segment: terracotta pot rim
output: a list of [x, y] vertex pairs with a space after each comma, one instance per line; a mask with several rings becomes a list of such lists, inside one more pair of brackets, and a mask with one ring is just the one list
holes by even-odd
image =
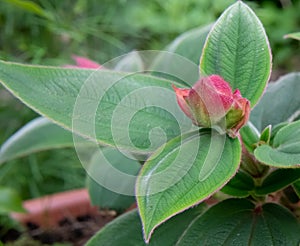
[[23, 204], [24, 207], [27, 211], [27, 213], [12, 213], [11, 216], [15, 219], [23, 224], [32, 223], [36, 224], [43, 227], [49, 227], [57, 225], [62, 219], [67, 218], [75, 218], [79, 216], [96, 214], [99, 210], [96, 206], [92, 206], [87, 189], [84, 188], [62, 192], [34, 199], [24, 201]]

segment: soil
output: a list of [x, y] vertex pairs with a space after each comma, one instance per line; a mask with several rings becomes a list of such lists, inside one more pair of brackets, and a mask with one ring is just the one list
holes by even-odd
[[21, 233], [14, 230], [11, 230], [3, 237], [0, 239], [8, 246], [31, 246], [52, 245], [56, 243], [63, 243], [63, 245], [82, 246], [101, 228], [116, 217], [115, 212], [111, 211], [100, 211], [95, 215], [87, 215], [79, 216], [75, 218], [67, 217], [59, 221], [58, 226], [49, 228], [40, 227], [39, 225], [29, 222], [26, 224], [24, 232]]

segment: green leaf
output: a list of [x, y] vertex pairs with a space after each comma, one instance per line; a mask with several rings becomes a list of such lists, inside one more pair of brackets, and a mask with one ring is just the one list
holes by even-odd
[[109, 245], [110, 246], [147, 246], [162, 246], [196, 246], [200, 245], [213, 246], [217, 245], [264, 246], [298, 245], [300, 238], [299, 230], [300, 230], [299, 224], [294, 216], [286, 209], [276, 204], [268, 203], [256, 208], [254, 204], [245, 199], [228, 199], [210, 208], [205, 213], [198, 207], [190, 209], [172, 218], [163, 224], [155, 231], [148, 245], [144, 243], [142, 237], [140, 220], [136, 211], [125, 214], [121, 216], [106, 226], [99, 232], [88, 242], [87, 246]]
[[214, 131], [205, 130], [198, 132], [193, 132], [173, 139], [164, 146], [156, 151], [144, 165], [137, 180], [136, 187], [136, 193], [139, 210], [143, 225], [145, 240], [149, 241], [151, 235], [154, 229], [166, 220], [192, 206], [199, 203], [224, 186], [229, 179], [234, 175], [238, 168], [241, 156], [241, 147], [238, 138], [234, 139], [230, 138], [226, 135], [220, 135]]
[[260, 101], [257, 105], [252, 111], [250, 116], [250, 120], [258, 129], [260, 131], [269, 125], [273, 126], [281, 123], [287, 121], [291, 122], [297, 118], [300, 114], [300, 99], [299, 95], [300, 87], [300, 73], [291, 73], [282, 77], [277, 81], [269, 84], [264, 95]]
[[24, 126], [13, 135], [1, 146], [0, 151], [0, 163], [3, 163], [7, 161], [37, 152], [50, 149], [57, 148], [74, 147], [72, 133], [51, 122], [47, 119], [41, 117], [33, 120]]
[[242, 138], [243, 144], [244, 144], [248, 151], [252, 153], [256, 147], [256, 145], [259, 141], [259, 133], [258, 131], [253, 124], [249, 121], [248, 122], [242, 129], [241, 127], [240, 133]]
[[258, 195], [266, 195], [275, 192], [284, 188], [291, 184], [300, 179], [300, 169], [277, 169], [269, 174], [263, 181], [260, 187], [255, 188], [255, 193]]
[[282, 151], [275, 149], [270, 146], [266, 145], [262, 145], [257, 148], [254, 153], [256, 158], [261, 162], [267, 165], [275, 167], [284, 168], [294, 168], [300, 165], [300, 153], [296, 154], [296, 153], [289, 154], [291, 153], [280, 152]]
[[284, 38], [290, 38], [295, 39], [300, 41], [300, 32], [295, 32], [297, 33], [291, 33], [284, 36]]
[[205, 245], [234, 245], [245, 246], [249, 245], [258, 246], [270, 246], [299, 245], [300, 235], [299, 233], [300, 229], [299, 224], [294, 216], [285, 208], [273, 203], [268, 203], [261, 206], [263, 207], [257, 207], [249, 201], [244, 199], [228, 199], [212, 207], [205, 213], [201, 215], [191, 224], [186, 232], [177, 243], [178, 246], [199, 245], [199, 242], [205, 242]]
[[[118, 211], [122, 211], [126, 209], [135, 202], [134, 194], [135, 178], [141, 166], [139, 162], [133, 159], [130, 159], [117, 150], [109, 148], [104, 148], [102, 151], [103, 156], [96, 153], [91, 160], [88, 171], [89, 175], [87, 178], [87, 185], [92, 204], [100, 207], [101, 208], [106, 208]], [[110, 187], [119, 187], [118, 192], [111, 191]], [[115, 174], [118, 172], [111, 172], [112, 167], [113, 168], [118, 171], [119, 176]], [[128, 176], [134, 176], [129, 180]], [[101, 158], [101, 157], [105, 157], [105, 161]], [[125, 174], [123, 176], [119, 173]]]
[[190, 60], [196, 64], [199, 65], [201, 55], [204, 44], [208, 34], [212, 26], [212, 25], [202, 27], [193, 29], [186, 32], [177, 37], [172, 43], [167, 46], [166, 51], [170, 52], [175, 53], [189, 59]]
[[256, 158], [261, 162], [271, 166], [286, 168], [291, 168], [295, 167], [300, 166], [300, 121], [296, 121], [285, 126], [280, 129], [275, 136], [273, 140], [273, 146], [266, 145], [262, 145], [256, 148], [254, 152]]
[[160, 52], [154, 60], [152, 65], [150, 66], [151, 70], [154, 75], [158, 76], [172, 80], [177, 81], [183, 85], [188, 86], [192, 86], [199, 78], [199, 62], [202, 51], [206, 38], [211, 27], [211, 25], [194, 29], [182, 34], [178, 37], [170, 44], [166, 47], [166, 51]]
[[136, 210], [135, 210], [128, 213], [122, 215], [108, 224], [89, 240], [86, 244], [86, 246], [98, 246], [102, 245], [117, 246], [122, 245], [126, 246], [132, 245], [137, 246], [142, 245], [146, 245], [143, 240], [142, 236], [141, 223], [138, 214]]
[[270, 142], [272, 131], [272, 126], [270, 125], [266, 127], [262, 132], [259, 140], [261, 141], [259, 142], [265, 142], [263, 143], [269, 144]]
[[284, 122], [280, 123], [276, 125], [272, 128], [271, 138], [270, 141], [270, 145], [273, 145], [273, 142], [274, 138], [280, 129], [284, 127], [290, 123], [287, 122]]
[[239, 197], [248, 197], [250, 194], [254, 189], [254, 182], [251, 176], [245, 172], [244, 172], [240, 170], [236, 174], [221, 190], [224, 193], [232, 196]]
[[293, 186], [293, 187], [295, 191], [298, 196], [299, 199], [300, 197], [300, 181], [298, 181], [294, 183]]
[[13, 190], [9, 188], [5, 187], [0, 187], [0, 214], [3, 214], [13, 212], [23, 212], [27, 211], [23, 208], [22, 203], [21, 197]]
[[200, 62], [200, 71], [203, 76], [214, 74], [222, 76], [225, 80], [229, 82], [233, 89], [239, 89], [242, 95], [250, 100], [252, 108], [256, 104], [263, 93], [270, 75], [271, 69], [271, 54], [268, 40], [263, 27], [260, 21], [249, 7], [241, 1], [237, 1], [224, 12], [213, 27], [209, 34], [205, 44]]
[[26, 0], [5, 0], [5, 1], [22, 9], [29, 12], [30, 13], [36, 14], [42, 17], [45, 17], [51, 19], [51, 17], [49, 13], [39, 6], [39, 5], [32, 1]]
[[[144, 66], [143, 61], [141, 57], [137, 51], [133, 51], [123, 56], [121, 56], [121, 60], [118, 60], [118, 63], [114, 66], [114, 70], [128, 72], [137, 72], [144, 71]], [[106, 67], [106, 64], [105, 65]]]
[[298, 153], [300, 152], [299, 148], [300, 144], [300, 120], [295, 122], [294, 122], [287, 125], [280, 129], [275, 136], [273, 140], [273, 147], [279, 149], [284, 152], [293, 153]]
[[132, 211], [121, 216], [116, 219], [110, 223], [97, 233], [94, 237], [90, 239], [86, 246], [97, 246], [101, 245], [118, 246], [147, 246], [145, 245], [154, 246], [172, 246], [176, 244], [182, 235], [189, 226], [193, 221], [195, 217], [202, 213], [205, 206], [200, 205], [196, 207], [188, 210], [179, 215], [172, 218], [157, 229], [153, 235], [149, 244], [146, 244], [143, 239], [142, 232], [142, 225], [138, 214], [136, 210]]
[[192, 128], [192, 123], [182, 112], [178, 106], [174, 92], [171, 87], [172, 82], [162, 79], [140, 74], [123, 73], [106, 70], [98, 70], [72, 69], [36, 66], [29, 66], [11, 63], [0, 62], [0, 82], [17, 97], [30, 107], [39, 113], [51, 119], [56, 123], [82, 136], [86, 136], [90, 139], [96, 139], [100, 144], [115, 145], [137, 152], [146, 153], [152, 152], [165, 142]]

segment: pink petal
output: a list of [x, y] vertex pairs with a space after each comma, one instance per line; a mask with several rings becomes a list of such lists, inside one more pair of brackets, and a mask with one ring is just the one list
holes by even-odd
[[190, 89], [184, 89], [178, 88], [174, 85], [172, 85], [173, 88], [176, 94], [176, 97], [178, 104], [182, 110], [189, 118], [193, 119], [192, 113], [190, 109], [190, 107], [187, 103], [185, 99], [189, 95], [190, 91]]
[[216, 121], [223, 117], [228, 111], [230, 109], [233, 102], [233, 96], [231, 88], [229, 84], [218, 75], [210, 75], [212, 76], [202, 78], [195, 84], [193, 88], [199, 95], [205, 106], [206, 107], [212, 122]]
[[77, 67], [84, 68], [92, 68], [97, 69], [101, 67], [101, 65], [87, 58], [79, 56], [73, 55], [72, 57], [75, 61], [77, 65]]
[[230, 135], [233, 137], [237, 136], [238, 133], [241, 128], [248, 122], [251, 110], [250, 106], [250, 102], [245, 98], [242, 98], [239, 91], [239, 95], [237, 100], [236, 98], [233, 107], [235, 108], [243, 111], [243, 116], [235, 126], [230, 129]]

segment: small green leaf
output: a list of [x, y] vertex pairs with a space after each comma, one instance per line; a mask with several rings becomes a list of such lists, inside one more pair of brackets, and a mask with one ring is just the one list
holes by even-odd
[[9, 188], [5, 187], [0, 187], [0, 214], [4, 214], [12, 212], [23, 212], [27, 211], [23, 208], [22, 203], [21, 197], [13, 190]]
[[256, 146], [259, 141], [259, 133], [258, 131], [253, 124], [249, 121], [243, 128], [241, 128], [240, 132], [243, 142], [248, 151], [252, 153], [256, 147]]
[[190, 209], [172, 218], [163, 224], [154, 232], [153, 236], [148, 244], [144, 243], [142, 237], [140, 220], [136, 211], [125, 214], [121, 216], [106, 226], [99, 232], [88, 242], [87, 246], [109, 245], [110, 246], [147, 246], [196, 246], [200, 245], [213, 246], [217, 245], [262, 246], [269, 246], [298, 245], [300, 238], [299, 230], [300, 230], [299, 224], [296, 219], [287, 209], [276, 204], [268, 203], [256, 208], [254, 204], [245, 199], [228, 199], [210, 208], [204, 213], [202, 207], [198, 207]]
[[[135, 177], [140, 169], [141, 166], [137, 160], [130, 159], [117, 150], [109, 148], [104, 148], [102, 152], [106, 160], [106, 161], [101, 160], [98, 154], [95, 154], [91, 161], [89, 165], [88, 173], [90, 174], [87, 178], [87, 185], [91, 200], [92, 204], [100, 207], [101, 208], [105, 208], [112, 209], [118, 211], [122, 211], [126, 209], [135, 202], [134, 194], [135, 178], [129, 179], [127, 178], [128, 176]], [[113, 168], [121, 173], [125, 175], [113, 175], [117, 172], [110, 172], [110, 168]], [[114, 192], [109, 188], [113, 186], [114, 187], [119, 187], [118, 192]], [[111, 166], [107, 166], [108, 163]], [[127, 195], [131, 193], [131, 196]]]
[[149, 241], [151, 235], [154, 229], [166, 220], [194, 205], [199, 203], [224, 186], [229, 179], [234, 175], [238, 168], [241, 156], [241, 147], [238, 138], [234, 139], [230, 138], [226, 135], [220, 135], [214, 131], [204, 130], [199, 132], [193, 132], [173, 139], [164, 146], [156, 151], [144, 165], [137, 180], [136, 187], [136, 193], [139, 210], [143, 225], [145, 240]]
[[299, 153], [300, 151], [299, 147], [300, 145], [300, 120], [295, 122], [294, 122], [287, 125], [279, 130], [275, 136], [273, 142], [273, 147], [279, 149], [284, 152], [293, 153]]
[[270, 125], [266, 127], [262, 132], [259, 140], [261, 141], [259, 142], [265, 142], [263, 143], [269, 144], [271, 138], [272, 126]]
[[252, 177], [248, 174], [247, 173], [242, 171], [243, 170], [239, 170], [235, 175], [221, 190], [223, 193], [233, 196], [238, 197], [248, 197], [250, 194], [254, 189], [254, 182]]
[[272, 128], [271, 138], [270, 141], [270, 145], [273, 145], [273, 142], [274, 138], [280, 129], [284, 127], [290, 123], [287, 122], [284, 122], [280, 123], [276, 125]]
[[266, 145], [262, 145], [257, 148], [254, 152], [256, 158], [261, 162], [271, 166], [286, 168], [291, 168], [295, 167], [300, 166], [300, 121], [296, 121], [285, 126], [280, 129], [275, 136], [273, 140], [273, 146]]
[[297, 154], [295, 153], [290, 154], [290, 153], [281, 152], [280, 150], [274, 149], [270, 146], [266, 145], [262, 145], [257, 148], [254, 153], [256, 158], [261, 162], [267, 165], [275, 167], [284, 168], [294, 168], [300, 165], [300, 153]]
[[50, 149], [57, 148], [74, 147], [72, 133], [51, 122], [47, 119], [41, 117], [33, 120], [24, 126], [13, 135], [1, 146], [0, 151], [0, 163], [3, 163], [7, 161], [37, 152]]
[[150, 153], [167, 141], [189, 130], [193, 127], [191, 122], [182, 112], [177, 104], [175, 94], [171, 87], [172, 81], [142, 74], [124, 73], [106, 70], [72, 69], [36, 66], [30, 66], [12, 63], [0, 62], [0, 82], [24, 103], [39, 113], [51, 119], [56, 123], [78, 134], [97, 141], [102, 144], [113, 145], [140, 153]]
[[283, 37], [285, 38], [290, 38], [295, 39], [300, 41], [300, 32], [295, 32], [297, 33], [293, 33], [287, 34]]
[[299, 95], [300, 87], [300, 73], [291, 73], [282, 77], [277, 81], [273, 83], [269, 83], [265, 93], [260, 101], [252, 111], [250, 116], [250, 120], [257, 128], [260, 131], [269, 125], [273, 126], [281, 123], [287, 121], [291, 122], [295, 120], [300, 114], [300, 99]]
[[213, 27], [209, 34], [205, 44], [200, 62], [200, 71], [203, 76], [214, 74], [222, 76], [225, 80], [229, 82], [233, 89], [239, 89], [242, 95], [250, 100], [252, 108], [256, 104], [263, 93], [269, 78], [271, 70], [271, 53], [268, 40], [263, 27], [260, 21], [251, 9], [241, 1], [237, 1], [224, 12]]
[[275, 192], [284, 188], [291, 184], [300, 179], [300, 169], [278, 169], [268, 174], [268, 175], [263, 181], [260, 187], [255, 188], [255, 193], [258, 195], [266, 195]]

